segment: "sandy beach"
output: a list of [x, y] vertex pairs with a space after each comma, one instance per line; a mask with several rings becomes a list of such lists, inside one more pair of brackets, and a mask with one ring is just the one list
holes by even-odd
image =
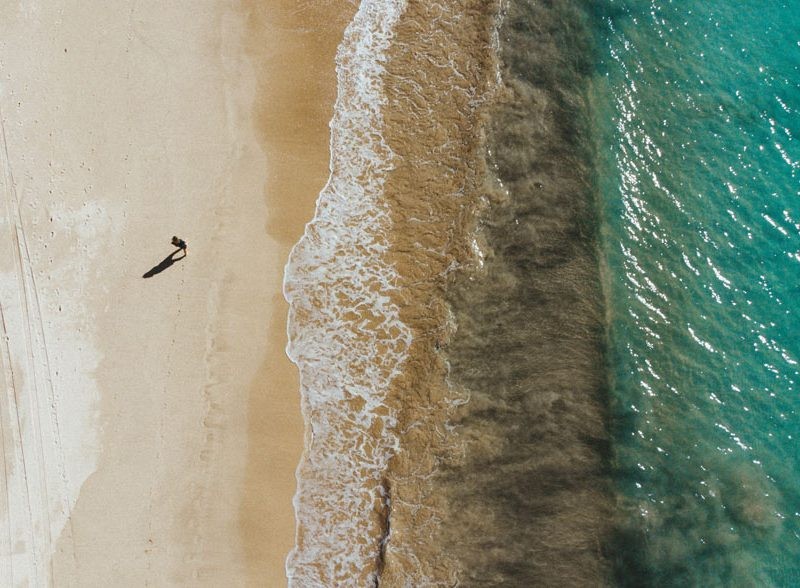
[[[286, 314], [281, 288], [287, 255], [313, 214], [314, 202], [328, 175], [328, 126], [335, 96], [334, 53], [355, 6], [346, 1], [297, 3], [283, 0], [237, 4], [203, 0], [196, 2], [76, 3], [63, 1], [30, 7], [7, 5], [0, 9], [0, 116], [4, 239], [0, 243], [0, 300], [3, 326], [2, 433], [4, 462], [0, 512], [7, 532], [0, 533], [0, 584], [41, 586], [285, 585], [284, 561], [295, 540], [292, 498], [304, 438], [296, 370], [284, 355]], [[188, 241], [188, 253], [148, 279], [141, 277], [170, 255], [173, 234]]]

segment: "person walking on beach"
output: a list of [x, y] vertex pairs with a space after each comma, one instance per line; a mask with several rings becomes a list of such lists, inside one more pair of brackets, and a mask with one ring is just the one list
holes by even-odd
[[182, 250], [185, 256], [188, 252], [188, 248], [187, 244], [184, 240], [177, 237], [178, 236], [173, 236], [171, 241], [172, 245], [177, 247]]
[[[162, 272], [170, 267], [175, 263], [186, 257], [188, 248], [186, 242], [174, 235], [170, 244], [178, 248], [169, 255], [158, 264], [146, 272], [142, 277], [145, 278], [150, 278]], [[183, 254], [179, 257], [176, 257], [180, 251]]]

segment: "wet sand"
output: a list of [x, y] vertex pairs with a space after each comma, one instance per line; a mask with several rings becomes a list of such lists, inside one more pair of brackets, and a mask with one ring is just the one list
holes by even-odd
[[[248, 18], [247, 52], [255, 67], [258, 95], [253, 111], [257, 138], [267, 154], [269, 170], [265, 192], [267, 196], [267, 231], [275, 241], [282, 265], [312, 216], [317, 196], [329, 176], [329, 127], [336, 91], [334, 58], [344, 30], [355, 10], [354, 2], [346, 0], [273, 0], [269, 3], [247, 0], [244, 7]], [[295, 470], [300, 456], [295, 447], [271, 460], [260, 459], [259, 455], [272, 455], [289, 438], [296, 440], [303, 426], [299, 396], [298, 368], [285, 357], [287, 306], [282, 294], [275, 293], [274, 302], [279, 316], [270, 323], [266, 355], [250, 394], [250, 458], [247, 464], [244, 499], [241, 510], [241, 525], [248, 565], [256, 578], [265, 576], [269, 571], [283, 567], [286, 555], [294, 543], [294, 513], [285, 502], [283, 490], [280, 500], [264, 501], [263, 489], [274, 484], [276, 466], [282, 471]], [[264, 390], [267, 385], [281, 391], [287, 402], [276, 407]], [[291, 527], [292, 533], [288, 543], [286, 530]], [[265, 31], [269, 31], [269, 43], [264, 42]], [[280, 520], [277, 528], [271, 523]]]
[[[284, 560], [295, 539], [292, 498], [303, 439], [296, 370], [284, 355], [286, 307], [281, 294], [284, 262], [313, 212], [313, 204], [328, 175], [328, 128], [335, 92], [334, 52], [354, 8], [350, 2], [300, 4], [279, 0], [234, 8], [214, 0], [163, 4], [158, 2], [82, 7], [62, 2], [29, 10], [3, 9], [4, 73], [0, 103], [7, 153], [3, 154], [4, 238], [0, 269], [4, 329], [11, 342], [3, 348], [3, 438], [6, 458], [4, 516], [9, 538], [0, 545], [0, 577], [15, 583], [94, 586], [191, 585], [285, 585]], [[190, 253], [146, 280], [141, 277], [173, 251], [168, 242], [174, 233], [187, 240]]]

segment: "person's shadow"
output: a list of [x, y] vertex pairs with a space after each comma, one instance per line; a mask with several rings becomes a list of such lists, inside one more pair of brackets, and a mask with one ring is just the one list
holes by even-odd
[[[145, 278], [149, 278], [162, 272], [178, 261], [186, 257], [186, 251], [180, 248], [179, 248], [168, 256], [157, 265], [146, 272], [142, 277]], [[179, 252], [183, 252], [183, 255], [179, 257], [175, 257]]]

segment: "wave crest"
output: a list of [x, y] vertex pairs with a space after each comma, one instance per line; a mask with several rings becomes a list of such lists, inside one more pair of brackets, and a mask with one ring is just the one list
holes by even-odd
[[398, 282], [395, 270], [386, 259], [390, 218], [381, 195], [394, 155], [382, 137], [383, 68], [394, 25], [405, 7], [404, 0], [364, 0], [346, 31], [337, 55], [338, 96], [331, 125], [331, 175], [318, 200], [316, 214], [290, 255], [285, 274], [284, 294], [290, 306], [287, 353], [300, 372], [303, 412], [306, 424], [306, 447], [297, 472], [298, 486], [294, 500], [297, 522], [296, 545], [286, 561], [290, 586], [364, 585], [376, 578], [382, 533], [380, 515], [384, 499], [383, 475], [399, 441], [392, 430], [396, 418], [384, 401], [388, 388], [406, 357], [411, 335], [389, 295]]

